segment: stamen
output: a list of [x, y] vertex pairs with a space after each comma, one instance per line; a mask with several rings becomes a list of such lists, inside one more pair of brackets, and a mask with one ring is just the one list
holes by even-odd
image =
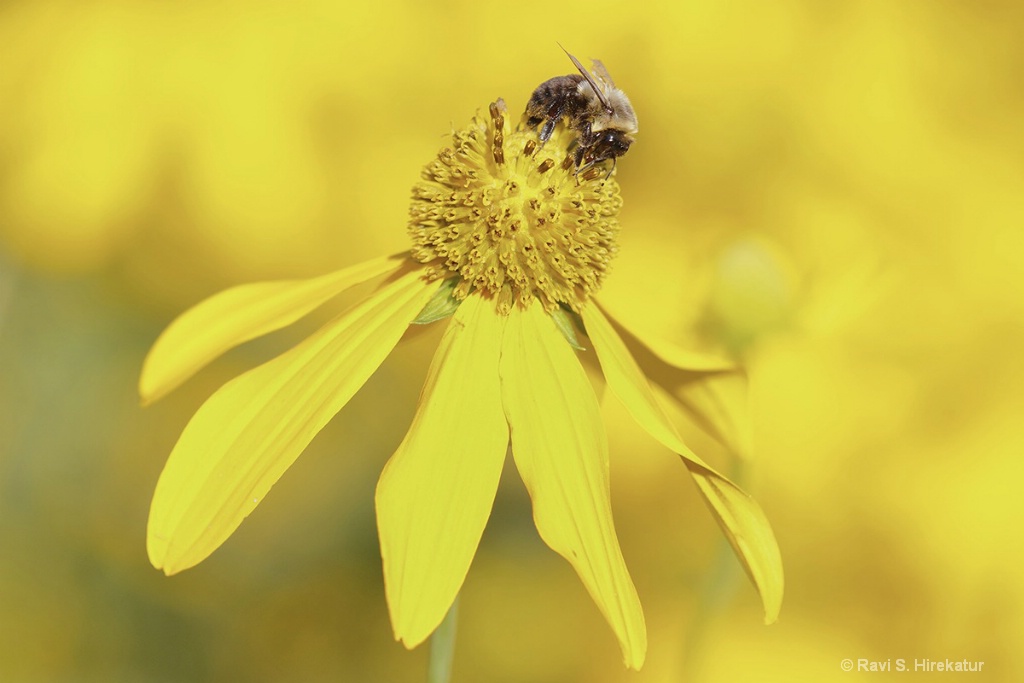
[[500, 100], [490, 105], [488, 115], [475, 117], [467, 128], [453, 133], [452, 143], [424, 168], [421, 181], [413, 188], [409, 230], [413, 242], [412, 257], [427, 265], [428, 280], [458, 278], [450, 297], [459, 301], [474, 292], [494, 299], [497, 312], [505, 316], [515, 304], [525, 308], [537, 299], [550, 312], [562, 305], [579, 312], [589, 296], [600, 287], [612, 256], [616, 253], [617, 217], [621, 204], [615, 179], [604, 180], [604, 168], [591, 168], [577, 175], [572, 156], [566, 153], [576, 136], [561, 122], [545, 146], [538, 145], [537, 132], [526, 127], [523, 120], [513, 131], [507, 119], [504, 103]]

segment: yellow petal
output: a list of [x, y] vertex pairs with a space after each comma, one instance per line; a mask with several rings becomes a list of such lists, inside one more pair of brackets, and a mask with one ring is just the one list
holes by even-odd
[[503, 406], [510, 426], [514, 460], [533, 501], [534, 520], [541, 538], [554, 550], [570, 562], [618, 638], [627, 668], [640, 669], [646, 654], [646, 630], [641, 606], [621, 552], [614, 528], [610, 503], [608, 449], [603, 422], [593, 388], [572, 349], [540, 305], [535, 304], [525, 311], [515, 308], [510, 315], [502, 347], [501, 374]]
[[681, 378], [672, 383], [662, 385], [676, 400], [690, 420], [728, 449], [731, 454], [746, 459], [753, 458], [752, 437], [752, 426], [748, 402], [749, 384], [746, 372], [741, 369], [728, 372], [704, 373]]
[[405, 438], [384, 469], [377, 488], [376, 505], [386, 591], [395, 637], [414, 648], [431, 634], [444, 617], [460, 589], [472, 561], [492, 507], [509, 439], [499, 388], [498, 365], [505, 319], [496, 315], [493, 302], [471, 295], [461, 304], [447, 328], [429, 372], [416, 415]]
[[157, 340], [144, 361], [138, 389], [144, 405], [159, 399], [183, 383], [201, 368], [228, 350], [244, 342], [287, 326], [346, 289], [399, 268], [403, 263], [396, 257], [382, 257], [313, 279], [252, 283], [225, 290], [203, 301], [174, 320]]
[[[632, 326], [625, 325], [620, 318], [611, 315], [612, 325], [614, 325], [647, 348], [656, 357], [663, 362], [677, 369], [701, 372], [707, 372], [729, 370], [736, 368], [736, 362], [722, 354], [695, 351], [683, 348], [665, 339], [646, 333], [642, 334]], [[603, 310], [608, 313], [607, 308], [602, 306]]]
[[751, 424], [747, 401], [747, 374], [726, 356], [689, 351], [663, 339], [649, 335], [638, 335], [635, 329], [629, 328], [602, 306], [606, 317], [630, 348], [638, 352], [635, 359], [651, 380], [661, 386], [674, 397], [689, 419], [701, 429], [724, 446], [734, 455], [744, 458], [751, 458]]
[[150, 510], [147, 543], [150, 561], [169, 575], [197, 564], [217, 548], [242, 522], [323, 426], [337, 413], [368, 379], [400, 339], [407, 326], [436, 289], [424, 284], [417, 269], [382, 287], [359, 306], [332, 321], [295, 348], [229, 382], [208, 399], [190, 421], [173, 450], [159, 480]]
[[680, 455], [760, 594], [764, 608], [766, 623], [775, 622], [781, 607], [784, 583], [781, 556], [769, 522], [758, 504], [741, 489], [702, 461], [686, 447], [659, 404], [649, 384], [623, 342], [599, 308], [592, 305], [585, 308], [582, 316], [610, 389], [617, 395], [640, 425], [665, 446]]

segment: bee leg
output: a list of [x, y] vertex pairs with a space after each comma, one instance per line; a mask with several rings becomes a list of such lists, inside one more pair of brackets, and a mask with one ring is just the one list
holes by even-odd
[[608, 180], [616, 168], [617, 164], [617, 157], [613, 156], [612, 159], [613, 162], [604, 179], [606, 181]]
[[580, 165], [582, 163], [586, 149], [585, 145], [578, 144], [574, 153], [574, 161], [577, 168], [576, 175], [592, 166], [594, 162], [590, 162], [581, 168]]
[[576, 148], [575, 155], [574, 153], [576, 169], [573, 175], [576, 179], [578, 185], [580, 182], [580, 174], [585, 172], [591, 168], [597, 162], [592, 160], [581, 166], [584, 157], [585, 147], [581, 145]]
[[527, 108], [528, 117], [527, 126], [534, 127], [544, 121], [538, 134], [540, 144], [536, 152], [540, 152], [544, 145], [551, 137], [557, 124], [562, 120], [569, 103], [567, 96], [558, 97], [544, 110], [538, 111], [540, 102], [535, 101], [536, 97], [532, 98]]
[[562, 119], [568, 103], [567, 98], [560, 98], [548, 108], [544, 118], [544, 123], [539, 133], [540, 146], [539, 151], [552, 135], [556, 126]]
[[[581, 166], [579, 165], [583, 158], [583, 150], [581, 148], [577, 150], [576, 155], [577, 160], [576, 163], [578, 167], [574, 174], [577, 178], [577, 182], [579, 182], [579, 176], [598, 164], [608, 159], [593, 159], [589, 161]], [[613, 162], [605, 176], [603, 181], [607, 181], [616, 168], [617, 160], [615, 157], [611, 157], [612, 162]]]
[[558, 121], [558, 118], [549, 118], [542, 127], [539, 134], [539, 138], [542, 144], [547, 142], [550, 138]]
[[547, 118], [540, 130], [538, 135], [540, 143], [535, 153], [536, 154], [540, 152], [546, 143], [551, 137], [557, 124], [561, 118], [561, 112], [559, 111], [556, 116]]

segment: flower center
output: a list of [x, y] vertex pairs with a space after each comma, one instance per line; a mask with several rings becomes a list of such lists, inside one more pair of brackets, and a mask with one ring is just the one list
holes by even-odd
[[413, 258], [427, 266], [427, 277], [432, 280], [459, 277], [452, 296], [462, 300], [473, 290], [495, 298], [498, 312], [506, 316], [515, 303], [524, 308], [537, 298], [549, 312], [563, 304], [579, 312], [589, 296], [598, 289], [617, 249], [618, 213], [622, 205], [617, 184], [605, 167], [596, 166], [578, 174], [569, 150], [576, 133], [561, 122], [545, 145], [540, 145], [537, 134], [522, 123], [513, 131], [509, 125], [503, 100], [490, 104], [489, 116], [476, 115], [467, 128], [453, 133], [451, 146], [443, 148], [422, 171], [422, 180], [414, 186], [409, 228]]

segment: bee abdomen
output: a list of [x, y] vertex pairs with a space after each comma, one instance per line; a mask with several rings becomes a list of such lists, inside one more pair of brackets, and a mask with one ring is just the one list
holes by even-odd
[[[527, 125], [533, 127], [544, 121], [549, 122], [551, 130], [564, 115], [571, 114], [580, 107], [581, 96], [578, 89], [578, 85], [583, 79], [581, 75], [572, 74], [563, 76], [554, 77], [540, 84], [534, 91], [526, 107]], [[549, 125], [545, 125], [541, 135], [542, 142], [546, 140], [550, 135]], [[543, 135], [546, 130], [548, 135]]]

